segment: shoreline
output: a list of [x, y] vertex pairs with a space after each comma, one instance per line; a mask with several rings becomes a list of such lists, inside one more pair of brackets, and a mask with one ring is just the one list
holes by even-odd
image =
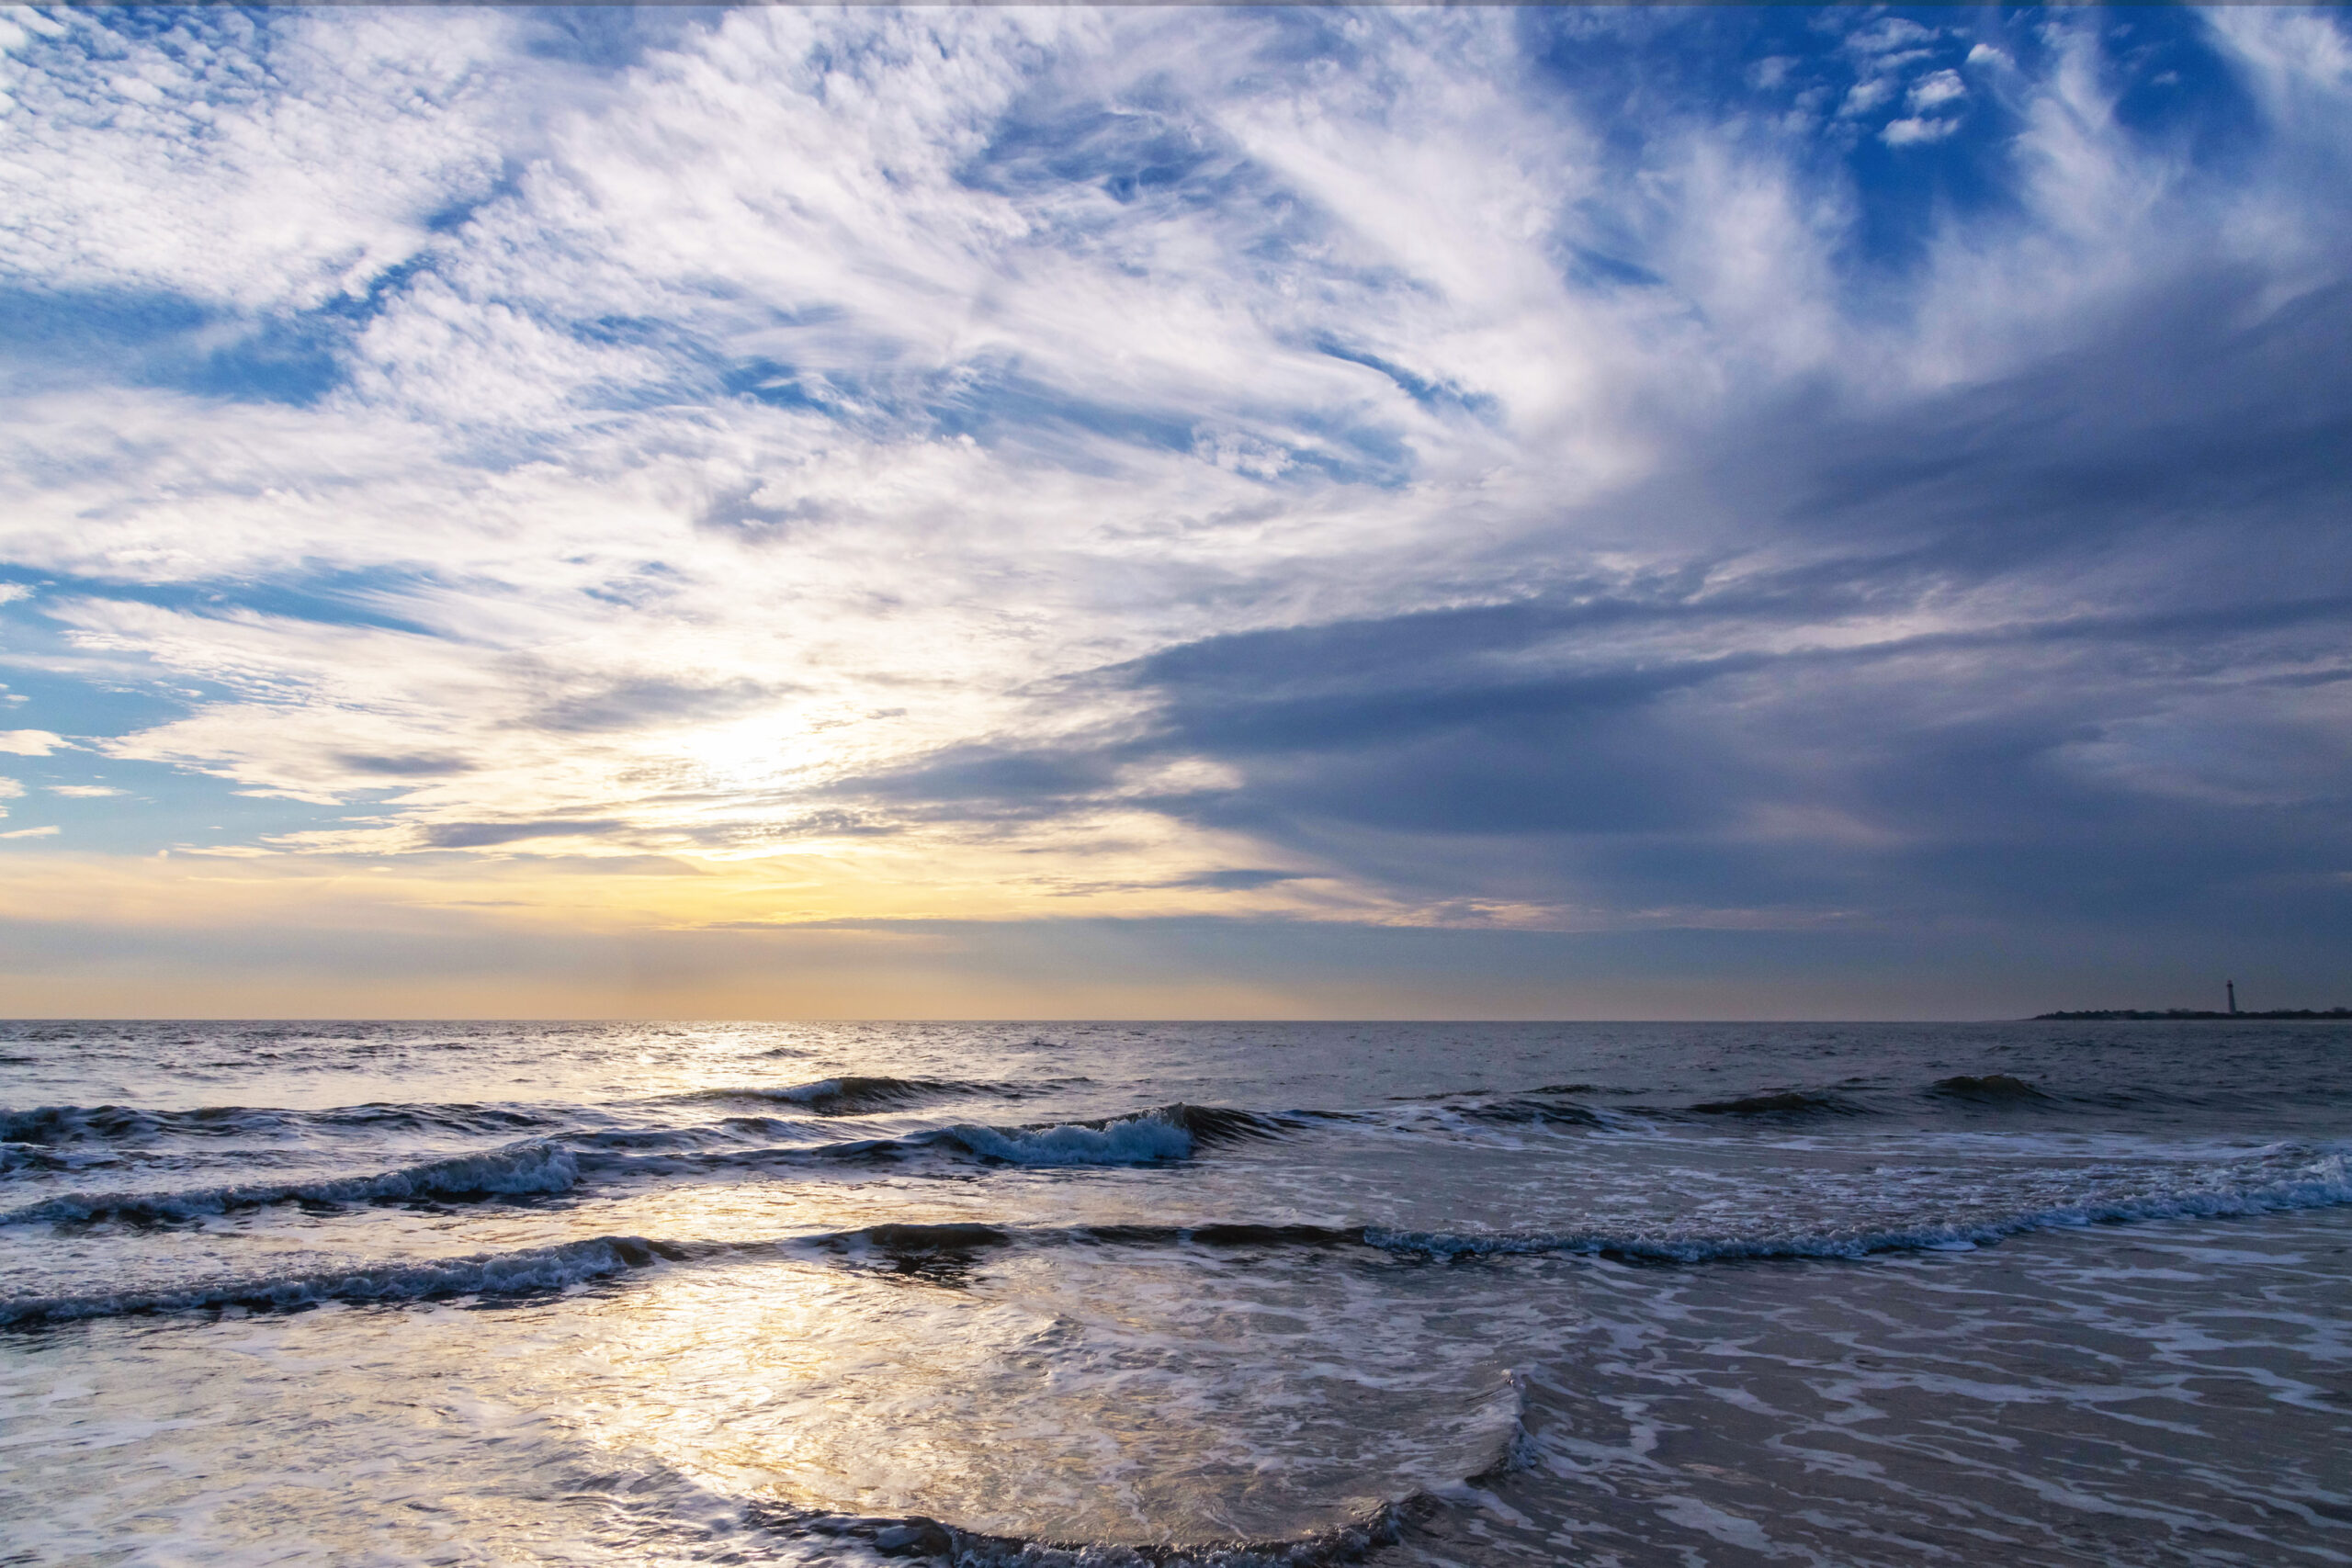
[[2034, 1015], [2026, 1021], [2352, 1021], [2352, 1008], [2340, 1007], [2330, 1010], [2278, 1010], [2224, 1011], [2177, 1009], [2160, 1010], [2062, 1010]]

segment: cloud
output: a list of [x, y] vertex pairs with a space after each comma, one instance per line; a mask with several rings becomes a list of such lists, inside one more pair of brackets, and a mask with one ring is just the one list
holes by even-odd
[[620, 818], [590, 820], [554, 820], [511, 823], [438, 823], [424, 830], [424, 843], [434, 849], [463, 849], [502, 846], [526, 840], [600, 836], [627, 826]]
[[1898, 92], [1898, 85], [1887, 77], [1874, 77], [1857, 84], [1848, 91], [1840, 108], [1840, 115], [1850, 118], [1866, 114], [1893, 99]]
[[[216, 849], [435, 865], [665, 860], [773, 879], [726, 921], [1034, 917], [1078, 898], [1160, 919], [1236, 908], [1283, 919], [1583, 930], [1802, 930], [2218, 909], [2261, 880], [2342, 863], [2341, 451], [2352, 409], [2343, 28], [2330, 16], [2165, 16], [2127, 50], [2091, 21], [1524, 12], [743, 9], [588, 27], [516, 13], [193, 12], [145, 31], [101, 10], [32, 21], [8, 51], [11, 333], [0, 353], [6, 559], [42, 591], [11, 612], [10, 675], [41, 682], [25, 713], [108, 756], [306, 807]], [[2152, 109], [2132, 94], [2160, 66], [2202, 85]], [[0, 739], [24, 757], [68, 747], [41, 728]]]
[[307, 310], [364, 291], [366, 280], [427, 247], [436, 214], [491, 189], [502, 167], [499, 76], [511, 82], [522, 62], [502, 47], [513, 32], [493, 12], [455, 18], [446, 28], [422, 28], [400, 17], [323, 19], [185, 10], [147, 28], [107, 15], [15, 13], [26, 34], [1, 64], [0, 85], [10, 97], [10, 155], [0, 166], [0, 183], [14, 218], [0, 243], [0, 264], [51, 288], [149, 288], [246, 310]]
[[1915, 113], [1965, 99], [1969, 92], [1957, 72], [1946, 69], [1931, 73], [1917, 80], [1905, 94], [1906, 106]]
[[102, 798], [122, 795], [125, 792], [109, 786], [98, 785], [47, 785], [49, 793], [70, 798]]
[[1889, 146], [1898, 147], [1938, 141], [1951, 135], [1959, 128], [1956, 120], [1910, 117], [1891, 121], [1882, 130], [1881, 138]]
[[1937, 31], [1908, 18], [1889, 16], [1877, 18], [1845, 34], [1842, 47], [1848, 51], [1865, 58], [1883, 58], [1892, 54], [1905, 53], [1939, 37]]

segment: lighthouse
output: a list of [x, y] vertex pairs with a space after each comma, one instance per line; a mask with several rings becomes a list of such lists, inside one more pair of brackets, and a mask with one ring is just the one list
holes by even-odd
[[2233, 1016], [2238, 1015], [2238, 1009], [2234, 993], [2234, 981], [2225, 981], [2225, 989], [2227, 997], [2227, 1012]]

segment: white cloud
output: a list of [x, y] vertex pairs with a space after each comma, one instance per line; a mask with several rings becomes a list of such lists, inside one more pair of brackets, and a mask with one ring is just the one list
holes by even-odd
[[1957, 129], [1958, 121], [1943, 118], [1905, 118], [1892, 121], [1881, 131], [1881, 139], [1888, 145], [1896, 147], [1933, 142], [1947, 138]]
[[40, 838], [56, 836], [62, 829], [52, 825], [0, 832], [0, 839], [14, 840]]
[[512, 28], [493, 12], [304, 14], [185, 10], [160, 28], [119, 28], [112, 13], [64, 12], [0, 64], [0, 195], [12, 217], [0, 231], [0, 265], [55, 289], [160, 288], [229, 306], [306, 308], [364, 288], [368, 279], [428, 244], [426, 220], [453, 202], [487, 192], [501, 170], [505, 109], [529, 63], [509, 51]]
[[1874, 76], [1858, 83], [1849, 90], [1838, 111], [1842, 117], [1852, 118], [1866, 114], [1891, 100], [1898, 90], [1898, 83], [1891, 76]]
[[99, 798], [119, 796], [126, 793], [114, 787], [100, 785], [47, 785], [49, 793], [70, 798]]
[[1915, 82], [1906, 95], [1907, 107], [1915, 113], [1967, 98], [1968, 91], [1957, 72], [1946, 68], [1930, 73]]
[[1935, 30], [1904, 17], [1882, 17], [1847, 34], [1841, 46], [1850, 52], [1869, 58], [1880, 58], [1910, 52], [1919, 44], [1930, 42], [1940, 35]]
[[0, 753], [27, 756], [44, 756], [69, 744], [62, 737], [45, 730], [34, 729], [20, 729], [10, 731], [0, 731]]

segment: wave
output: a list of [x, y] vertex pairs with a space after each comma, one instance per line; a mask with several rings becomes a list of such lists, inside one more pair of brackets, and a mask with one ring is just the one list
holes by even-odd
[[[842, 1075], [786, 1086], [721, 1086], [618, 1106], [497, 1103], [363, 1104], [309, 1111], [235, 1105], [164, 1111], [119, 1104], [44, 1106], [1, 1112], [0, 1172], [55, 1168], [32, 1151], [132, 1146], [181, 1140], [298, 1137], [317, 1133], [563, 1138], [582, 1149], [680, 1151], [764, 1136], [790, 1139], [797, 1124], [869, 1115], [960, 1099], [1025, 1100], [1090, 1080], [1062, 1077], [1014, 1082], [880, 1075]], [[848, 1144], [814, 1157], [861, 1158], [952, 1145], [976, 1158], [1009, 1164], [1125, 1164], [1187, 1156], [1183, 1140], [1149, 1126], [1112, 1134], [1114, 1125], [1151, 1118], [1178, 1126], [1193, 1145], [1286, 1135], [1313, 1121], [1421, 1120], [1432, 1110], [1460, 1122], [1600, 1129], [1699, 1120], [1773, 1124], [1806, 1120], [1872, 1122], [1937, 1107], [1967, 1115], [2006, 1111], [2090, 1114], [2150, 1107], [2207, 1108], [2231, 1100], [2226, 1094], [2177, 1095], [2147, 1084], [2123, 1090], [2058, 1092], [2005, 1073], [1947, 1076], [1910, 1090], [1789, 1088], [1677, 1103], [1592, 1103], [1593, 1096], [1634, 1094], [1585, 1083], [1548, 1084], [1521, 1090], [1464, 1090], [1405, 1097], [1391, 1110], [1265, 1112], [1186, 1105], [1106, 1118], [1012, 1126], [977, 1120], [943, 1130]], [[644, 1106], [729, 1104], [753, 1112], [701, 1127], [639, 1126]]]
[[1178, 1102], [1116, 1117], [1012, 1128], [958, 1125], [937, 1134], [986, 1161], [1025, 1166], [1108, 1165], [1140, 1164], [1189, 1157], [1198, 1146], [1280, 1139], [1318, 1118], [1306, 1113], [1275, 1114]]
[[463, 1295], [513, 1295], [542, 1292], [690, 1257], [689, 1248], [632, 1235], [614, 1235], [502, 1254], [480, 1254], [443, 1260], [220, 1281], [172, 1290], [69, 1296], [0, 1298], [0, 1328], [24, 1329], [83, 1319], [240, 1307], [258, 1311], [298, 1309], [329, 1302], [370, 1303], [418, 1302]]
[[894, 1223], [797, 1239], [797, 1247], [828, 1252], [881, 1272], [920, 1279], [937, 1285], [961, 1285], [968, 1280], [980, 1253], [1012, 1244], [1014, 1233], [1003, 1227], [981, 1223], [952, 1222], [936, 1224]]
[[[1603, 1111], [1588, 1103], [1589, 1096], [1639, 1091], [1610, 1090], [1584, 1083], [1552, 1085], [1519, 1091], [1479, 1090], [1393, 1097], [1413, 1104], [1430, 1104], [1463, 1120], [1497, 1123], [1550, 1123], [1566, 1126], [1618, 1127], [1628, 1119], [1678, 1122], [1697, 1118], [1784, 1122], [1806, 1119], [1878, 1120], [1892, 1115], [1917, 1115], [1921, 1100], [1965, 1111], [2030, 1109], [2044, 1111], [2098, 1112], [2152, 1107], [2207, 1108], [2234, 1099], [2225, 1094], [2180, 1095], [2145, 1085], [2128, 1090], [2059, 1093], [2006, 1072], [1951, 1075], [1923, 1085], [1907, 1098], [1884, 1088], [1872, 1092], [1797, 1088], [1763, 1090], [1679, 1104], [1621, 1104]], [[2259, 1098], [2250, 1098], [2249, 1107], [2264, 1103]]]
[[1787, 1090], [1696, 1103], [1688, 1110], [1701, 1115], [1749, 1117], [1761, 1116], [1785, 1117], [1826, 1114], [1849, 1115], [1864, 1114], [1864, 1108], [1847, 1099], [1827, 1093]]
[[1525, 1095], [1490, 1100], [1444, 1104], [1443, 1109], [1472, 1121], [1502, 1124], [1555, 1124], [1594, 1127], [1603, 1125], [1604, 1118], [1589, 1107], [1569, 1100], [1549, 1098], [1555, 1090], [1536, 1090]]
[[1679, 1121], [1690, 1116], [1784, 1119], [1817, 1115], [1860, 1116], [1874, 1114], [1876, 1109], [1855, 1100], [1826, 1091], [1786, 1089], [1699, 1101], [1679, 1107], [1631, 1104], [1603, 1111], [1586, 1102], [1587, 1097], [1611, 1092], [1588, 1083], [1568, 1083], [1516, 1091], [1486, 1090], [1396, 1097], [1415, 1103], [1435, 1103], [1437, 1109], [1468, 1121], [1493, 1123], [1539, 1123], [1600, 1128], [1621, 1126], [1626, 1119]]
[[957, 1098], [989, 1098], [1012, 1100], [1035, 1098], [1057, 1089], [1092, 1082], [1085, 1077], [1059, 1077], [1026, 1082], [1012, 1082], [865, 1075], [844, 1075], [791, 1086], [724, 1086], [663, 1097], [666, 1101], [749, 1101], [792, 1105], [820, 1116], [855, 1116]]
[[102, 1146], [68, 1145], [62, 1149], [28, 1144], [0, 1144], [0, 1179], [29, 1172], [77, 1172], [143, 1162], [141, 1153]]
[[[583, 1175], [686, 1175], [793, 1164], [881, 1161], [931, 1154], [995, 1165], [1036, 1168], [1152, 1165], [1187, 1159], [1203, 1145], [1281, 1136], [1293, 1121], [1220, 1108], [1174, 1104], [1121, 1117], [1019, 1127], [959, 1124], [901, 1137], [826, 1144], [647, 1154], [609, 1153], [605, 1146], [695, 1135], [693, 1131], [580, 1135], [581, 1148], [553, 1138], [530, 1139], [368, 1175], [241, 1184], [177, 1191], [68, 1193], [0, 1213], [0, 1224], [119, 1222], [165, 1224], [286, 1202], [334, 1205], [419, 1199], [470, 1199], [557, 1193], [571, 1190]], [[28, 1145], [21, 1158], [11, 1153], [8, 1168], [57, 1169], [57, 1163]]]
[[[1283, 1137], [1316, 1118], [1310, 1113], [1275, 1115], [1178, 1103], [1115, 1117], [1011, 1127], [960, 1123], [910, 1134], [822, 1144], [651, 1154], [583, 1156], [583, 1168], [596, 1173], [686, 1175], [733, 1168], [889, 1162], [925, 1156], [976, 1160], [983, 1165], [1035, 1168], [1144, 1166], [1188, 1160], [1201, 1146]], [[635, 1139], [614, 1140], [628, 1147]]]
[[136, 1143], [164, 1136], [229, 1136], [282, 1131], [299, 1118], [300, 1113], [254, 1107], [215, 1107], [178, 1111], [153, 1111], [115, 1104], [92, 1106], [55, 1105], [0, 1112], [0, 1141], [43, 1145], [85, 1143]]
[[164, 1193], [81, 1193], [62, 1195], [0, 1213], [0, 1224], [87, 1223], [108, 1219], [148, 1224], [175, 1222], [288, 1201], [332, 1205], [405, 1199], [461, 1199], [550, 1193], [568, 1190], [579, 1178], [578, 1157], [571, 1151], [549, 1140], [526, 1140], [487, 1151], [442, 1158], [373, 1175], [292, 1182], [252, 1184]]
[[1018, 1085], [922, 1077], [847, 1075], [797, 1085], [779, 1087], [749, 1086], [715, 1088], [668, 1097], [673, 1101], [759, 1101], [794, 1105], [821, 1116], [850, 1116], [866, 1114], [951, 1098], [987, 1097], [1019, 1099], [1038, 1089]]
[[801, 1238], [800, 1245], [844, 1257], [887, 1262], [901, 1272], [922, 1273], [931, 1259], [952, 1258], [967, 1261], [985, 1250], [1020, 1244], [1131, 1247], [1197, 1246], [1265, 1249], [1364, 1249], [1401, 1258], [1437, 1260], [1550, 1254], [1603, 1256], [1639, 1261], [1686, 1263], [1743, 1260], [1852, 1258], [1898, 1251], [1962, 1250], [2038, 1231], [2100, 1224], [2243, 1216], [2352, 1204], [2352, 1174], [2343, 1155], [2326, 1155], [2279, 1179], [2234, 1186], [2120, 1195], [1970, 1221], [1866, 1230], [1743, 1235], [1627, 1231], [1585, 1231], [1468, 1234], [1305, 1224], [1211, 1223], [1189, 1225], [1098, 1225], [1022, 1227], [971, 1223], [881, 1225]]
[[1856, 1258], [1897, 1251], [1964, 1250], [2039, 1231], [2101, 1224], [2245, 1216], [2352, 1204], [2352, 1171], [2342, 1155], [2317, 1157], [2290, 1178], [2240, 1186], [2125, 1195], [2050, 1206], [1982, 1220], [1897, 1227], [1883, 1230], [1745, 1236], [1585, 1233], [1474, 1235], [1403, 1232], [1367, 1226], [1361, 1244], [1395, 1254], [1441, 1258], [1546, 1253], [1600, 1255], [1642, 1261], [1692, 1263], [1747, 1259]]
[[[368, 1175], [252, 1180], [186, 1190], [68, 1192], [0, 1213], [0, 1224], [107, 1221], [166, 1224], [274, 1203], [349, 1204], [415, 1199], [463, 1199], [560, 1193], [586, 1179], [729, 1179], [729, 1174], [932, 1160], [1023, 1168], [1147, 1167], [1186, 1162], [1211, 1148], [1291, 1139], [1326, 1123], [1393, 1124], [1405, 1131], [1427, 1134], [1434, 1111], [1462, 1133], [1469, 1122], [1540, 1122], [1572, 1128], [1667, 1128], [1716, 1120], [1771, 1125], [1802, 1120], [1880, 1118], [1932, 1101], [1971, 1116], [2017, 1108], [2064, 1113], [2075, 1100], [1997, 1072], [1938, 1078], [1902, 1101], [1794, 1089], [1670, 1107], [1590, 1107], [1574, 1099], [1590, 1087], [1567, 1083], [1516, 1092], [1484, 1091], [1375, 1111], [1255, 1111], [1179, 1102], [1111, 1116], [1017, 1124], [958, 1121], [866, 1138], [818, 1142], [826, 1121], [791, 1115], [731, 1117], [691, 1126], [574, 1126], [476, 1153], [448, 1156]], [[216, 1125], [258, 1115], [322, 1119], [468, 1116], [503, 1126], [514, 1120], [551, 1120], [558, 1107], [367, 1105], [318, 1112], [259, 1111], [237, 1108], [162, 1113], [120, 1107], [54, 1107], [7, 1114], [7, 1130], [51, 1134], [51, 1141], [0, 1141], [0, 1177], [32, 1177], [119, 1166], [149, 1157], [127, 1143], [84, 1141], [61, 1130]], [[1035, 1093], [1037, 1087], [939, 1079], [845, 1077], [764, 1090], [713, 1089], [679, 1100], [752, 1096], [768, 1104], [869, 1108], [928, 1095]]]
[[[2261, 1111], [2278, 1103], [2273, 1093], [2210, 1087], [2189, 1089], [2143, 1081], [2125, 1088], [2050, 1088], [2007, 1073], [1958, 1074], [1933, 1080], [1905, 1096], [1888, 1089], [1857, 1096], [1834, 1090], [1792, 1089], [1700, 1102], [1684, 1107], [1684, 1113], [1714, 1116], [1792, 1119], [1805, 1117], [1874, 1117], [1917, 1114], [1922, 1100], [1953, 1111], [2028, 1111], [2041, 1113], [2088, 1115], [2132, 1111], [2183, 1112]], [[2312, 1085], [2301, 1095], [2305, 1101], [2336, 1100], [2344, 1092], [2333, 1083]]]
[[[1356, 1250], [1431, 1264], [1545, 1255], [1598, 1256], [1638, 1262], [1690, 1265], [1747, 1260], [1852, 1258], [1894, 1252], [1965, 1250], [2035, 1232], [2102, 1224], [2248, 1216], [2352, 1204], [2352, 1170], [2343, 1154], [2329, 1154], [2267, 1182], [2106, 1197], [1976, 1220], [1870, 1230], [1745, 1235], [1600, 1230], [1473, 1234], [1362, 1226], [1223, 1222], [1182, 1225], [1026, 1226], [970, 1222], [885, 1224], [844, 1231], [718, 1243], [604, 1236], [544, 1248], [433, 1262], [224, 1282], [179, 1290], [70, 1297], [0, 1298], [0, 1328], [85, 1317], [242, 1305], [257, 1309], [305, 1305], [329, 1300], [390, 1302], [462, 1294], [536, 1291], [664, 1262], [708, 1261], [781, 1253], [810, 1254], [944, 1284], [960, 1283], [988, 1252], [1015, 1247], [1199, 1247], [1266, 1250]], [[41, 1209], [107, 1201], [58, 1200]]]
[[1603, 1126], [1604, 1118], [1575, 1098], [1602, 1091], [1587, 1082], [1543, 1086], [1521, 1091], [1475, 1089], [1389, 1097], [1390, 1103], [1429, 1107], [1467, 1121], [1505, 1124], [1557, 1123], [1580, 1126]]
[[558, 1119], [546, 1111], [522, 1107], [469, 1103], [431, 1104], [373, 1103], [302, 1111], [271, 1107], [221, 1106], [182, 1111], [157, 1111], [114, 1104], [92, 1106], [56, 1105], [0, 1111], [0, 1142], [48, 1145], [90, 1143], [130, 1144], [166, 1137], [229, 1137], [279, 1134], [307, 1130], [507, 1132], [554, 1125]]
[[1196, 1145], [1195, 1134], [1177, 1119], [1150, 1112], [1099, 1124], [1066, 1123], [1030, 1129], [1007, 1130], [978, 1125], [955, 1126], [937, 1135], [940, 1140], [958, 1146], [985, 1162], [1033, 1168], [1046, 1167], [1141, 1165], [1190, 1158]]
[[1959, 1075], [1938, 1080], [1924, 1092], [1933, 1097], [1978, 1103], [2004, 1104], [2048, 1100], [2050, 1097], [2030, 1082], [2007, 1074], [1994, 1073], [1981, 1076]]

